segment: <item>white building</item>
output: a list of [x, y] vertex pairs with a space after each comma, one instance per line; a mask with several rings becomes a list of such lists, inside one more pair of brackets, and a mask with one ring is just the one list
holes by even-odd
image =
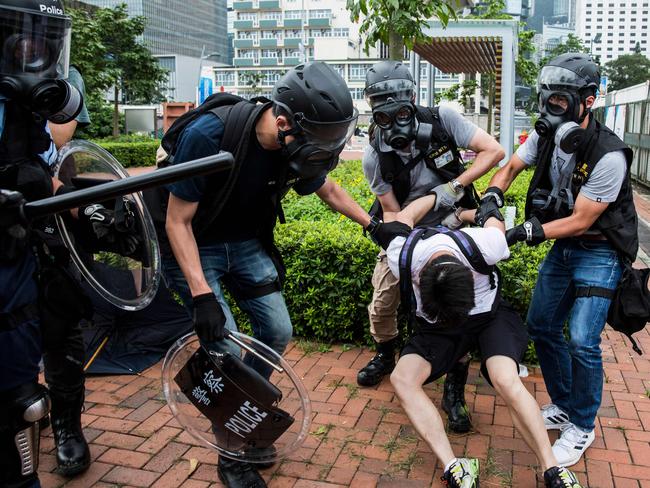
[[[343, 76], [360, 113], [367, 115], [370, 111], [363, 94], [366, 71], [371, 65], [379, 60], [379, 53], [373, 48], [367, 56], [363, 50], [363, 41], [359, 33], [359, 25], [352, 22], [344, 0], [232, 0], [232, 21], [235, 53], [232, 67], [215, 67], [216, 90], [233, 93], [243, 96], [270, 96], [272, 87], [286, 70], [306, 60], [320, 60], [328, 62]], [[436, 90], [440, 91], [458, 82], [458, 75], [448, 75], [438, 72], [436, 76]], [[421, 101], [426, 100], [426, 83], [420, 89]], [[426, 63], [421, 68], [426, 75]]]
[[[614, 60], [622, 55], [633, 53], [638, 42], [643, 55], [650, 56], [650, 51], [648, 42], [650, 27], [650, 0], [578, 0], [577, 5], [576, 26], [578, 35], [591, 50], [592, 55], [600, 57], [601, 65]], [[600, 41], [596, 36], [600, 34]]]

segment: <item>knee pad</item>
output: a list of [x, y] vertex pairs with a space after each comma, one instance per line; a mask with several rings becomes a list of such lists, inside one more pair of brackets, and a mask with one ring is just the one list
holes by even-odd
[[28, 383], [14, 389], [0, 393], [0, 450], [3, 454], [0, 458], [0, 486], [21, 487], [33, 486], [37, 479], [37, 474], [40, 438], [39, 421], [49, 413], [49, 398], [47, 390], [44, 386], [37, 383]]

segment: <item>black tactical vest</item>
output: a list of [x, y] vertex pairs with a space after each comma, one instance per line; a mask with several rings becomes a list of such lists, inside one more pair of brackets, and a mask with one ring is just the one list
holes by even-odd
[[[439, 114], [439, 107], [429, 108], [431, 107], [416, 106], [416, 118], [421, 123], [427, 123], [433, 126], [430, 144], [423, 157], [426, 167], [445, 182], [451, 181], [465, 171], [465, 166], [455, 141], [442, 124]], [[382, 179], [391, 185], [396, 198], [401, 207], [410, 193], [410, 171], [415, 165], [405, 164], [400, 157], [394, 150], [386, 151], [380, 151], [380, 144], [381, 130], [372, 131], [370, 144], [377, 153]], [[472, 184], [469, 186], [458, 205], [465, 208], [477, 208], [478, 198]], [[438, 167], [435, 160], [447, 153], [451, 153], [447, 163]], [[377, 200], [370, 211], [371, 215], [377, 214], [373, 210], [381, 210]]]
[[4, 126], [0, 140], [0, 187], [6, 189], [20, 191], [28, 202], [52, 196], [53, 191], [51, 177], [48, 169], [39, 155], [50, 148], [51, 138], [44, 127], [44, 123], [36, 121], [33, 114], [11, 101], [4, 101], [5, 115]]
[[[617, 199], [609, 205], [592, 226], [592, 229], [601, 232], [624, 259], [635, 261], [638, 248], [638, 227], [637, 214], [634, 206], [630, 172], [630, 168], [633, 157], [633, 152], [619, 137], [608, 128], [597, 121], [592, 116], [587, 130], [588, 134], [584, 144], [578, 149], [575, 168], [572, 175], [571, 190], [575, 200], [582, 186], [587, 182], [594, 168], [604, 155], [610, 152], [621, 150], [625, 153], [627, 164], [627, 173]], [[526, 219], [530, 218], [532, 209], [532, 193], [537, 189], [553, 190], [550, 178], [550, 168], [555, 146], [552, 139], [539, 138], [537, 153], [537, 164], [528, 191], [526, 203]], [[559, 214], [556, 218], [546, 219], [551, 220], [564, 217]]]

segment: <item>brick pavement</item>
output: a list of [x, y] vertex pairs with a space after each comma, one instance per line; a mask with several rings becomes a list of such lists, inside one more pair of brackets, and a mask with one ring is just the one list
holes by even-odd
[[[371, 389], [356, 388], [356, 372], [373, 355], [370, 350], [335, 346], [328, 352], [306, 352], [293, 342], [285, 357], [302, 371], [313, 401], [313, 421], [308, 438], [300, 450], [274, 467], [263, 472], [271, 488], [402, 487], [409, 488], [439, 486], [440, 467], [429, 450], [413, 431], [387, 380]], [[162, 398], [159, 363], [139, 376], [88, 377], [84, 428], [91, 445], [93, 464], [87, 473], [69, 482], [55, 473], [55, 459], [50, 428], [42, 434], [40, 475], [44, 488], [65, 487], [218, 487], [216, 472], [217, 454], [200, 446], [176, 423]], [[582, 481], [592, 488], [650, 488], [650, 357], [635, 355], [621, 335], [607, 328], [603, 342], [606, 378], [603, 404], [598, 417], [595, 442], [575, 469]], [[514, 429], [503, 402], [480, 376], [475, 363], [470, 373], [467, 398], [477, 431], [469, 435], [451, 437], [456, 454], [468, 453], [481, 459], [483, 472], [482, 486], [508, 486], [524, 488], [542, 486], [536, 478], [534, 456]], [[539, 370], [534, 369], [524, 383], [542, 405], [549, 401]], [[435, 382], [427, 390], [438, 405], [443, 387]], [[644, 350], [650, 351], [650, 335], [644, 330], [638, 341]], [[320, 381], [325, 374], [332, 381]]]
[[[402, 488], [439, 487], [441, 471], [432, 454], [411, 428], [387, 380], [373, 389], [356, 388], [356, 371], [374, 354], [367, 349], [333, 346], [330, 352], [306, 352], [293, 342], [285, 357], [302, 372], [313, 403], [313, 421], [310, 434], [301, 449], [289, 458], [263, 473], [271, 488], [335, 488], [345, 486], [356, 488]], [[189, 488], [220, 487], [216, 474], [217, 454], [200, 446], [175, 422], [161, 394], [160, 363], [138, 376], [90, 377], [87, 381], [86, 409], [82, 418], [86, 436], [90, 443], [93, 462], [86, 474], [69, 481], [56, 474], [52, 434], [49, 428], [43, 433], [39, 474], [44, 488], [67, 487], [184, 487]], [[623, 337], [607, 326], [602, 343], [605, 371], [604, 395], [596, 426], [596, 440], [582, 461], [573, 468], [585, 486], [592, 488], [650, 488], [650, 356], [637, 356]], [[535, 470], [536, 460], [514, 428], [503, 402], [479, 375], [477, 364], [473, 363], [467, 389], [467, 400], [473, 415], [475, 431], [468, 435], [451, 437], [455, 452], [480, 458], [482, 466], [482, 486], [542, 487]], [[549, 401], [540, 371], [534, 368], [523, 381], [541, 405]], [[650, 223], [650, 197], [636, 193], [635, 201], [641, 217]], [[650, 335], [646, 329], [637, 335], [639, 346], [650, 352]], [[429, 395], [439, 404], [442, 388], [440, 382], [428, 386]], [[320, 381], [327, 374], [329, 381]]]

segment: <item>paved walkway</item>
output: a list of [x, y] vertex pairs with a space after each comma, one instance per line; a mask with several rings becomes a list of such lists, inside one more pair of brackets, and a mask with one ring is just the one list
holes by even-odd
[[[343, 487], [439, 487], [441, 471], [429, 449], [416, 437], [387, 380], [371, 390], [358, 388], [355, 381], [356, 371], [373, 355], [365, 349], [335, 346], [328, 352], [305, 352], [316, 348], [293, 342], [286, 356], [303, 378], [313, 401], [314, 417], [310, 435], [301, 449], [280, 464], [263, 472], [272, 488]], [[139, 486], [196, 488], [221, 485], [216, 482], [216, 453], [201, 447], [176, 423], [162, 397], [159, 364], [139, 376], [112, 376], [87, 379], [86, 407], [83, 420], [94, 463], [88, 472], [70, 482], [54, 473], [53, 441], [50, 429], [45, 431], [41, 447], [40, 475], [44, 487], [113, 487]], [[596, 440], [585, 457], [575, 468], [582, 482], [593, 488], [629, 488], [650, 487], [650, 357], [635, 355], [620, 335], [607, 328], [603, 343], [606, 377], [604, 398], [597, 422]], [[477, 430], [471, 435], [451, 437], [456, 454], [468, 453], [481, 459], [483, 474], [481, 486], [541, 487], [536, 477], [535, 458], [513, 427], [510, 417], [502, 401], [480, 376], [474, 364], [468, 381], [467, 398]], [[549, 401], [539, 370], [533, 370], [524, 383], [542, 405]], [[438, 405], [442, 386], [435, 382], [428, 391]], [[638, 340], [642, 348], [650, 352], [650, 337], [645, 331]]]
[[[311, 433], [302, 448], [287, 460], [263, 472], [272, 488], [331, 488], [347, 486], [358, 488], [421, 487], [439, 487], [440, 467], [429, 450], [413, 431], [387, 380], [375, 388], [364, 389], [356, 387], [355, 374], [373, 354], [365, 349], [333, 346], [329, 352], [310, 352], [321, 349], [298, 342], [291, 344], [286, 357], [295, 367], [310, 391], [314, 412]], [[93, 464], [87, 473], [69, 482], [54, 472], [56, 465], [50, 428], [45, 431], [41, 446], [40, 475], [43, 487], [179, 487], [196, 488], [221, 486], [216, 477], [216, 453], [201, 447], [176, 423], [162, 397], [159, 364], [140, 375], [96, 377], [87, 379], [86, 412], [82, 415], [86, 435], [91, 444]], [[574, 467], [584, 485], [593, 488], [650, 488], [650, 336], [647, 330], [637, 335], [639, 345], [649, 354], [637, 356], [622, 336], [608, 328], [603, 336], [605, 371], [604, 397], [597, 421], [596, 440], [582, 461]], [[481, 485], [525, 488], [542, 486], [537, 475], [535, 458], [513, 427], [503, 402], [479, 375], [477, 366], [473, 364], [467, 388], [467, 398], [477, 430], [471, 435], [451, 437], [456, 454], [468, 453], [481, 459], [483, 473]], [[549, 401], [540, 371], [534, 368], [524, 382], [541, 405]], [[650, 222], [650, 197], [643, 190], [635, 196], [643, 226]], [[428, 388], [431, 396], [439, 405], [442, 385], [436, 382]], [[638, 265], [650, 264], [646, 252], [641, 255]], [[650, 245], [646, 239], [641, 246], [647, 249]]]

